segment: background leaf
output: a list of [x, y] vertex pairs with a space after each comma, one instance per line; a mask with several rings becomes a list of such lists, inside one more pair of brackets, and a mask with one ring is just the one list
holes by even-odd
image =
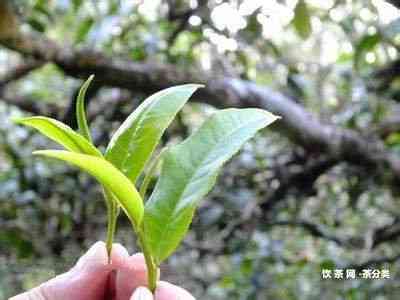
[[147, 243], [151, 249], [155, 259], [159, 263], [172, 253], [184, 236], [190, 224], [196, 205], [200, 199], [208, 193], [214, 184], [220, 167], [238, 151], [243, 144], [253, 136], [260, 129], [265, 127], [277, 119], [277, 117], [265, 111], [258, 109], [226, 109], [216, 113], [206, 120], [199, 130], [182, 143], [172, 147], [165, 152], [161, 174], [154, 191], [146, 205], [143, 225]]
[[78, 10], [81, 6], [83, 2], [83, 0], [72, 0], [72, 2], [73, 8], [75, 12], [78, 11]]
[[80, 23], [76, 33], [75, 42], [76, 43], [80, 43], [86, 40], [88, 35], [93, 27], [94, 23], [95, 25], [95, 20], [91, 17], [87, 17], [85, 20]]
[[187, 84], [166, 89], [159, 92], [146, 99], [126, 120], [117, 131], [112, 138], [106, 151], [105, 157], [130, 178], [132, 182], [135, 182], [159, 142], [162, 135], [174, 118], [177, 113], [183, 106], [189, 98], [201, 85], [191, 84]]
[[359, 69], [366, 53], [373, 50], [380, 42], [382, 38], [381, 34], [380, 33], [376, 33], [374, 34], [367, 34], [363, 36], [357, 44], [355, 49], [354, 56], [354, 65], [356, 69]]
[[92, 155], [97, 156], [102, 156], [98, 149], [82, 136], [63, 123], [51, 118], [37, 116], [35, 117], [31, 117], [15, 119], [15, 122], [22, 125], [29, 126], [34, 128], [52, 140], [60, 144], [70, 151], [78, 153], [83, 153]]
[[34, 154], [55, 158], [65, 161], [77, 166], [90, 174], [94, 177], [109, 190], [113, 193], [131, 221], [138, 226], [141, 222], [143, 215], [143, 202], [138, 192], [130, 180], [111, 164], [107, 161], [105, 159], [94, 156], [59, 150], [44, 150], [40, 151], [35, 151]]
[[294, 13], [293, 24], [296, 30], [300, 37], [304, 38], [302, 39], [307, 39], [310, 35], [312, 33], [312, 29], [310, 17], [310, 13], [307, 5], [304, 0], [299, 0], [295, 8]]

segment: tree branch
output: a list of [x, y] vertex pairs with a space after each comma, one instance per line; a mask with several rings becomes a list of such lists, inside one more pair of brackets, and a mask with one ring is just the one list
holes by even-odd
[[339, 162], [334, 158], [321, 157], [316, 159], [310, 159], [303, 164], [303, 166], [293, 173], [277, 175], [280, 184], [279, 187], [259, 206], [262, 210], [264, 218], [268, 218], [268, 216], [274, 212], [273, 208], [282, 201], [290, 190], [294, 190], [297, 194], [301, 193], [307, 195], [314, 192], [313, 187], [314, 184], [317, 179], [335, 165]]
[[354, 269], [358, 271], [361, 270], [373, 267], [377, 267], [387, 263], [393, 263], [399, 260], [400, 260], [400, 254], [395, 254], [397, 255], [379, 257], [368, 260], [360, 264], [352, 264], [343, 268], [344, 269]]
[[45, 115], [49, 117], [57, 118], [59, 117], [58, 112], [60, 111], [60, 107], [53, 103], [45, 103], [32, 99], [17, 95], [10, 96], [6, 95], [0, 91], [0, 101], [16, 107], [24, 111], [31, 113], [35, 115]]
[[339, 245], [340, 246], [344, 246], [345, 242], [339, 238], [329, 233], [325, 230], [319, 225], [308, 221], [302, 220], [278, 220], [280, 221], [276, 221], [269, 223], [265, 224], [268, 226], [281, 226], [300, 227], [309, 232], [312, 236], [320, 238], [331, 241]]
[[19, 64], [13, 68], [7, 71], [6, 73], [0, 81], [0, 89], [4, 88], [6, 85], [10, 83], [18, 80], [26, 76], [31, 72], [43, 66], [45, 64], [41, 61], [33, 60], [29, 60], [27, 61]]
[[372, 241], [372, 248], [374, 248], [378, 246], [383, 243], [390, 241], [394, 241], [400, 238], [400, 218], [395, 218], [391, 224], [382, 227], [377, 229], [373, 234]]

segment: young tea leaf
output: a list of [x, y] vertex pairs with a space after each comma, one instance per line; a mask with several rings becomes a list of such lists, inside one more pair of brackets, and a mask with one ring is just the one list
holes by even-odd
[[158, 264], [169, 256], [179, 244], [186, 232], [191, 222], [195, 208], [200, 199], [208, 193], [214, 184], [220, 167], [236, 153], [244, 143], [250, 139], [259, 130], [274, 122], [278, 117], [259, 109], [227, 109], [217, 112], [204, 122], [200, 129], [183, 142], [168, 149], [163, 155], [163, 163], [160, 177], [152, 194], [145, 207], [145, 212], [142, 229], [148, 246], [155, 260]]
[[97, 148], [93, 146], [90, 142], [66, 125], [54, 119], [49, 118], [45, 117], [38, 116], [36, 117], [31, 117], [15, 119], [15, 122], [22, 125], [29, 126], [34, 128], [49, 138], [65, 147], [68, 150], [79, 153], [83, 153], [92, 155], [97, 156], [102, 156], [102, 155]]
[[76, 103], [76, 115], [78, 126], [79, 133], [84, 137], [90, 142], [91, 142], [91, 136], [89, 127], [87, 123], [85, 108], [85, 98], [87, 90], [95, 75], [91, 75], [83, 85], [79, 91]]
[[137, 190], [127, 177], [123, 174], [110, 163], [102, 158], [90, 155], [83, 154], [60, 150], [43, 150], [39, 151], [35, 151], [34, 154], [55, 158], [65, 161], [77, 166], [90, 174], [94, 177], [110, 191], [111, 191], [118, 201], [121, 206], [124, 210], [131, 221], [138, 227], [142, 220], [144, 208], [142, 200]]
[[172, 121], [179, 110], [180, 110], [190, 97], [201, 85], [192, 84], [188, 84], [165, 89], [151, 96], [142, 103], [124, 122], [114, 135], [107, 148], [105, 157], [126, 175], [134, 184], [144, 167], [160, 140], [163, 133]]

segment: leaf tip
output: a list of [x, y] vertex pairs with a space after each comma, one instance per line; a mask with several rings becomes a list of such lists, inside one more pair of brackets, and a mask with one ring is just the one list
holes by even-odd
[[89, 82], [92, 82], [95, 77], [95, 76], [96, 75], [92, 74], [88, 77], [87, 82], [91, 83]]
[[270, 113], [269, 112], [270, 116], [271, 114], [272, 116], [274, 120], [274, 121], [282, 119], [282, 117], [281, 116]]
[[21, 125], [31, 126], [32, 122], [36, 121], [37, 120], [42, 120], [47, 118], [40, 116], [31, 116], [29, 117], [12, 117], [11, 120], [13, 123]]
[[12, 122], [19, 125], [23, 125], [24, 123], [24, 119], [26, 118], [22, 117], [12, 117], [11, 120]]
[[37, 150], [32, 152], [32, 154], [36, 156], [44, 156], [57, 158], [57, 154], [61, 154], [62, 152], [66, 152], [68, 151], [60, 150]]
[[42, 156], [46, 155], [46, 151], [48, 150], [35, 150], [37, 151], [33, 151], [32, 154], [38, 156]]
[[265, 117], [267, 124], [266, 122], [266, 126], [268, 126], [273, 123], [274, 123], [279, 120], [283, 118], [282, 117], [278, 115], [276, 115], [268, 111], [266, 111], [264, 110]]
[[204, 88], [207, 86], [204, 84], [193, 84], [198, 88]]
[[282, 119], [282, 117], [278, 115], [276, 115], [267, 110], [263, 109], [255, 108], [250, 108], [249, 110], [257, 111], [259, 114], [260, 115], [268, 121], [268, 124], [270, 124], [280, 119]]
[[191, 83], [187, 84], [186, 84], [183, 86], [191, 87], [195, 89], [203, 88], [207, 87], [203, 84]]

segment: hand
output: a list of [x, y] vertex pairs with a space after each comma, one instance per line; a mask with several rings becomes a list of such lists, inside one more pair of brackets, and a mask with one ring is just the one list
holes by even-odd
[[97, 242], [82, 256], [71, 270], [50, 280], [27, 292], [8, 299], [11, 300], [112, 300], [194, 300], [193, 296], [183, 289], [179, 287], [163, 281], [158, 282], [154, 297], [150, 291], [146, 288], [147, 282], [146, 266], [142, 254], [135, 254], [130, 256], [125, 248], [119, 244], [114, 244], [112, 249], [111, 258], [111, 264], [108, 263], [108, 256], [104, 242]]

